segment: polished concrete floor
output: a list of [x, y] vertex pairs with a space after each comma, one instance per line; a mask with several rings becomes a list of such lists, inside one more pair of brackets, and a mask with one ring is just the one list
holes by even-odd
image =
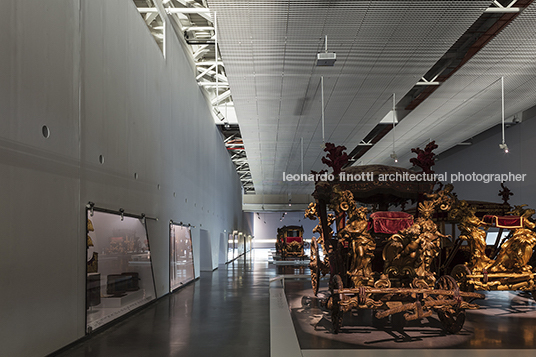
[[88, 356], [145, 356], [165, 357], [170, 356], [209, 356], [230, 357], [245, 356], [270, 357], [269, 279], [275, 277], [278, 272], [275, 266], [268, 263], [267, 251], [254, 250], [229, 264], [220, 266], [213, 272], [202, 272], [200, 278], [174, 293], [166, 296], [133, 315], [63, 352], [57, 355], [63, 357]]
[[358, 318], [353, 326], [351, 319], [346, 321], [346, 332], [335, 337], [322, 322], [322, 312], [308, 309], [307, 296], [311, 296], [307, 266], [270, 265], [268, 250], [254, 250], [229, 264], [223, 265], [213, 272], [201, 272], [201, 278], [172, 294], [166, 296], [131, 316], [55, 355], [61, 357], [94, 356], [165, 356], [272, 357], [346, 357], [364, 354], [373, 357], [450, 357], [458, 354], [474, 357], [527, 357], [536, 354], [536, 303], [524, 294], [513, 292], [500, 292], [488, 295], [483, 309], [470, 312], [461, 334], [455, 336], [443, 334], [435, 318], [420, 325], [406, 327], [402, 330], [387, 329], [373, 325], [366, 316], [363, 325]]

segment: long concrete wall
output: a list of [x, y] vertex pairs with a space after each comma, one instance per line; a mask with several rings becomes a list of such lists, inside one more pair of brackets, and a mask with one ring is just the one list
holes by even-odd
[[[156, 217], [159, 221], [147, 220], [157, 293], [160, 297], [168, 292], [169, 220], [180, 221], [196, 226], [192, 231], [196, 277], [200, 271], [200, 238], [201, 229], [208, 234], [213, 268], [217, 268], [220, 236], [223, 231], [242, 230], [241, 191], [240, 183], [211, 116], [209, 104], [196, 83], [192, 65], [168, 23], [165, 57], [158, 47], [131, 0], [49, 0], [45, 1], [3, 0], [0, 16], [0, 164], [0, 356], [43, 356], [85, 336], [85, 205], [90, 201], [99, 207]], [[49, 129], [49, 138], [43, 135], [43, 126]]]

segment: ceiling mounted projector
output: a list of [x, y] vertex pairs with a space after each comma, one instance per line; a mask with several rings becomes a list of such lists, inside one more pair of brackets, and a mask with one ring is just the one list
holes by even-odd
[[334, 66], [334, 64], [336, 60], [336, 54], [334, 53], [328, 52], [327, 41], [327, 34], [325, 37], [325, 49], [324, 53], [318, 53], [317, 56], [316, 66]]
[[336, 54], [334, 53], [326, 52], [324, 53], [318, 53], [317, 56], [317, 60], [316, 65], [319, 66], [334, 66], [334, 64], [336, 60]]

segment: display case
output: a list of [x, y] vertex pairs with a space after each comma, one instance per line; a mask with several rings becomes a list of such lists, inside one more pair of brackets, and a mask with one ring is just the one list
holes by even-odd
[[91, 206], [87, 211], [87, 236], [85, 237], [87, 249], [86, 268], [86, 329], [88, 333], [147, 303], [156, 297], [148, 237], [145, 222], [145, 217], [129, 215], [119, 212], [95, 208]]
[[243, 233], [239, 233], [237, 239], [237, 257], [242, 255], [245, 251], [245, 236]]
[[248, 252], [251, 248], [251, 241], [252, 237], [250, 235], [246, 236], [243, 232], [234, 231], [227, 235], [227, 257], [226, 264], [234, 260], [244, 254]]
[[193, 251], [190, 228], [170, 222], [170, 292], [195, 279], [194, 266]]
[[227, 247], [227, 262], [231, 262], [236, 257], [235, 248], [235, 240], [233, 232], [228, 234]]

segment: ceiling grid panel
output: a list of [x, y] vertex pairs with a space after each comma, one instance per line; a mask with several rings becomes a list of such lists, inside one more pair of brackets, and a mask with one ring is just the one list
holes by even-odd
[[[304, 140], [304, 171], [321, 170], [324, 166], [319, 159], [325, 154], [321, 149], [321, 124], [320, 76], [324, 76], [326, 139], [353, 148], [390, 110], [390, 97], [394, 91], [401, 99], [490, 5], [490, 1], [379, 1], [208, 0], [210, 8], [218, 12], [220, 50], [224, 62], [257, 194], [284, 193], [309, 193], [307, 185], [286, 186], [280, 179], [284, 170], [300, 170], [300, 138]], [[324, 52], [324, 35], [328, 35], [328, 51], [337, 53], [337, 60], [333, 67], [316, 67], [316, 53]]]
[[[534, 23], [536, 16], [536, 4], [532, 3], [520, 15], [482, 49], [424, 102], [408, 115], [397, 127], [397, 153], [401, 162], [407, 162], [404, 157], [409, 158], [409, 150], [428, 136], [439, 144], [438, 152], [444, 151], [501, 122], [501, 100], [500, 77], [504, 75], [505, 89], [505, 109], [507, 117], [532, 107], [536, 101], [536, 29]], [[363, 162], [389, 163], [389, 139], [385, 138], [362, 157]]]

